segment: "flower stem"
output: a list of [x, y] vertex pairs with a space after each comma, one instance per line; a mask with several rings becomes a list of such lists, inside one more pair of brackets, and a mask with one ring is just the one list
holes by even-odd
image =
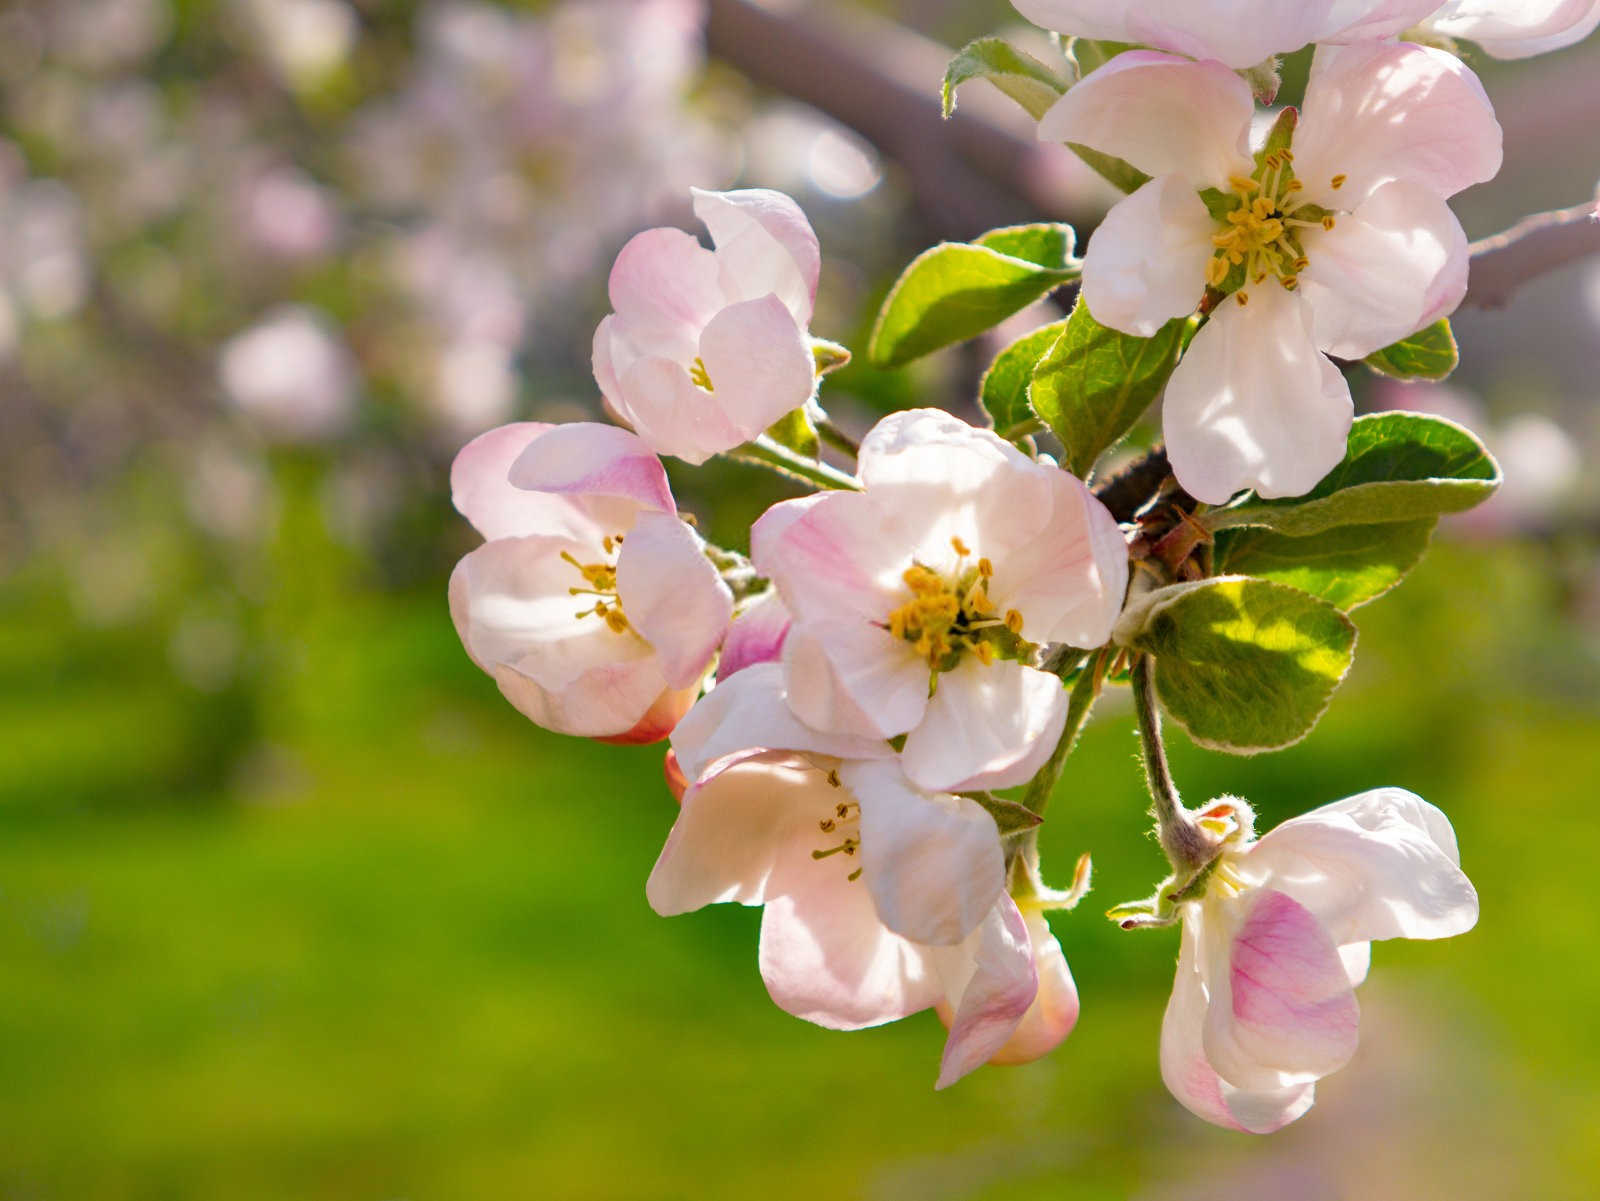
[[731, 458], [765, 467], [778, 473], [824, 489], [860, 490], [860, 484], [852, 477], [828, 465], [808, 458], [784, 447], [766, 436], [762, 435], [729, 453]]
[[853, 459], [859, 455], [860, 447], [858, 442], [847, 434], [826, 417], [821, 417], [815, 420], [815, 427], [820, 440], [836, 450], [848, 455]]
[[1151, 656], [1142, 653], [1135, 659], [1131, 673], [1132, 690], [1148, 788], [1152, 798], [1160, 843], [1175, 871], [1182, 876], [1198, 870], [1214, 857], [1213, 849], [1196, 826], [1190, 813], [1183, 805], [1171, 773], [1162, 738], [1160, 710], [1154, 694]]
[[1100, 693], [1110, 652], [1103, 649], [1093, 654], [1085, 665], [1073, 690], [1063, 731], [1051, 757], [1039, 770], [1027, 786], [1021, 802], [1036, 814], [1043, 813], [1063, 772], [1065, 763]]

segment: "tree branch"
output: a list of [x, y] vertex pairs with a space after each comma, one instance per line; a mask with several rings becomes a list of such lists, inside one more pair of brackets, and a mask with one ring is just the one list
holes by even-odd
[[1506, 231], [1471, 244], [1472, 258], [1468, 292], [1461, 306], [1491, 309], [1504, 307], [1521, 287], [1533, 279], [1583, 257], [1600, 252], [1600, 205], [1593, 201], [1573, 207], [1529, 216]]

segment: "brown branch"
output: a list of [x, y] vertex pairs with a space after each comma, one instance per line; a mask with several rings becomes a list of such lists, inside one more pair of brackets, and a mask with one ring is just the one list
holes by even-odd
[[1521, 287], [1533, 279], [1586, 256], [1600, 252], [1600, 206], [1592, 201], [1575, 207], [1531, 215], [1505, 231], [1472, 244], [1469, 288], [1461, 307], [1492, 309], [1504, 307]]

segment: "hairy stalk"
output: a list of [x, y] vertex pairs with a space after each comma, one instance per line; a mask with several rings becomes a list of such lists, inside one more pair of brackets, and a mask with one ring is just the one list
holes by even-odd
[[729, 453], [730, 458], [761, 466], [778, 473], [823, 489], [846, 490], [860, 490], [860, 484], [852, 477], [828, 465], [802, 456], [763, 435]]
[[1140, 654], [1132, 665], [1131, 682], [1147, 784], [1153, 801], [1153, 813], [1157, 820], [1159, 841], [1175, 872], [1182, 877], [1200, 869], [1213, 858], [1213, 850], [1182, 803], [1170, 770], [1161, 733], [1161, 718], [1152, 683], [1152, 658]]

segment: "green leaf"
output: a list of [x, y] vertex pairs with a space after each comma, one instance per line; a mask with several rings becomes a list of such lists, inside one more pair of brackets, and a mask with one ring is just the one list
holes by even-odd
[[1454, 371], [1459, 361], [1458, 348], [1448, 318], [1438, 321], [1400, 341], [1369, 355], [1364, 361], [1369, 368], [1382, 375], [1402, 380], [1421, 379], [1436, 381], [1444, 380]]
[[1036, 366], [1067, 328], [1067, 320], [1062, 320], [1042, 327], [1016, 341], [1000, 352], [982, 379], [980, 396], [982, 406], [988, 414], [997, 433], [1006, 438], [1022, 436], [1043, 424], [1029, 402], [1028, 391]]
[[[940, 348], [982, 333], [1062, 284], [1079, 278], [1079, 265], [1044, 265], [981, 245], [944, 242], [919, 255], [900, 276], [882, 306], [868, 344], [868, 358], [879, 368], [897, 367]], [[1029, 227], [984, 235], [1018, 248], [1045, 253], [1052, 243], [1050, 235], [1030, 231], [1063, 227]]]
[[1292, 537], [1262, 528], [1237, 528], [1218, 533], [1215, 546], [1215, 562], [1218, 573], [1260, 577], [1305, 591], [1347, 612], [1378, 597], [1397, 584], [1420, 561], [1438, 520], [1433, 517], [1371, 525], [1340, 526], [1308, 537]]
[[1187, 319], [1173, 319], [1151, 338], [1139, 338], [1099, 325], [1080, 298], [1057, 342], [1037, 366], [1028, 392], [1032, 408], [1050, 427], [1065, 447], [1063, 466], [1079, 477], [1086, 476], [1099, 456], [1125, 434], [1161, 392], [1178, 361]]
[[1294, 744], [1309, 734], [1351, 665], [1357, 629], [1334, 605], [1286, 585], [1242, 577], [1225, 577], [1161, 590], [1148, 598], [1141, 628], [1130, 645], [1155, 656], [1154, 686], [1166, 710], [1199, 745], [1232, 753], [1253, 754]]
[[976, 239], [974, 244], [1050, 270], [1077, 270], [1079, 265], [1073, 256], [1075, 248], [1075, 232], [1070, 225], [1058, 223], [1036, 223], [992, 230]]
[[794, 410], [767, 429], [766, 435], [780, 445], [815, 461], [820, 455], [820, 443], [818, 435], [805, 408], [801, 407]]
[[1267, 500], [1251, 495], [1232, 507], [1208, 512], [1200, 520], [1213, 531], [1238, 526], [1259, 526], [1302, 537], [1339, 526], [1408, 521], [1469, 509], [1488, 498], [1500, 484], [1500, 469], [1485, 447], [1466, 429], [1442, 418], [1415, 413], [1387, 412], [1358, 418], [1352, 426], [1346, 457], [1310, 492], [1301, 497]]
[[1068, 142], [1067, 147], [1100, 176], [1124, 193], [1133, 193], [1152, 178], [1124, 160], [1104, 153], [1082, 144]]
[[1136, 44], [1074, 37], [1069, 41], [1069, 53], [1079, 72], [1080, 78], [1089, 74], [1120, 54], [1136, 48]]
[[956, 109], [956, 89], [962, 84], [976, 78], [988, 79], [1003, 93], [1018, 103], [1037, 121], [1066, 90], [1070, 82], [1047, 64], [994, 36], [972, 41], [952, 58], [946, 69], [942, 90], [942, 112], [947, 119]]
[[851, 361], [852, 356], [848, 347], [813, 335], [810, 340], [817, 374], [820, 377], [844, 367]]
[[1044, 822], [1043, 817], [1020, 803], [995, 796], [987, 792], [966, 794], [991, 814], [1002, 836], [1019, 833], [1036, 828]]

